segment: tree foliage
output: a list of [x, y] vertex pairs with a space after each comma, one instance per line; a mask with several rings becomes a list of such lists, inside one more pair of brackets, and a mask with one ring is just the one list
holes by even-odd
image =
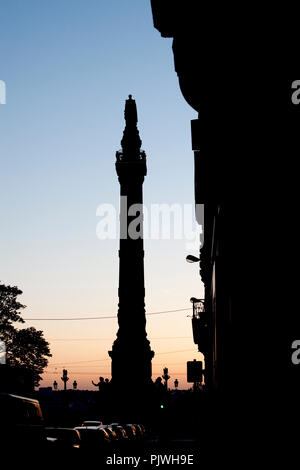
[[7, 363], [12, 366], [22, 366], [32, 371], [34, 375], [34, 382], [37, 387], [42, 379], [41, 376], [48, 363], [48, 357], [52, 356], [50, 352], [49, 344], [45, 339], [42, 331], [37, 330], [33, 327], [19, 329], [15, 327], [14, 323], [25, 323], [21, 316], [21, 312], [26, 306], [17, 301], [17, 297], [23, 293], [17, 286], [7, 286], [0, 283], [0, 339], [4, 341], [6, 346]]

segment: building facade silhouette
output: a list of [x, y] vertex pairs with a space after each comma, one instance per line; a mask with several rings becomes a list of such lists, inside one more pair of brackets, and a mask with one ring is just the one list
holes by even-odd
[[[284, 43], [278, 33], [283, 22], [283, 8], [273, 9], [271, 23], [269, 9], [247, 4], [239, 10], [231, 4], [210, 5], [194, 0], [185, 3], [180, 0], [151, 0], [154, 27], [166, 38], [173, 38], [174, 65], [183, 97], [199, 116], [191, 122], [194, 171], [195, 204], [204, 204], [204, 243], [199, 246], [199, 272], [205, 288], [205, 308], [207, 336], [201, 344], [201, 335], [199, 331], [199, 350], [205, 354], [205, 375], [207, 406], [202, 406], [199, 421], [205, 430], [206, 447], [211, 459], [217, 447], [226, 450], [234, 448], [243, 449], [244, 455], [266, 455], [269, 462], [276, 442], [279, 448], [289, 428], [289, 450], [296, 434], [297, 418], [291, 419], [297, 413], [300, 387], [300, 365], [292, 364], [293, 341], [300, 337], [300, 318], [297, 307], [298, 289], [292, 271], [292, 266], [298, 267], [296, 216], [296, 190], [299, 186], [296, 165], [299, 153], [299, 126], [300, 106], [292, 104], [292, 74], [295, 52], [291, 44], [297, 44], [296, 37]], [[252, 445], [252, 427], [257, 429], [255, 446]], [[197, 222], [202, 225], [203, 220], [196, 211]], [[266, 434], [273, 449], [266, 447]], [[229, 453], [231, 461], [236, 455], [235, 451]]]
[[[298, 338], [300, 321], [295, 313], [295, 288], [291, 288], [292, 278], [284, 276], [291, 270], [284, 258], [297, 262], [293, 245], [295, 199], [295, 163], [299, 145], [297, 139], [300, 107], [292, 104], [293, 80], [269, 73], [275, 65], [284, 64], [289, 51], [278, 46], [277, 30], [272, 28], [264, 11], [255, 9], [248, 10], [240, 26], [231, 20], [233, 11], [227, 4], [215, 10], [204, 7], [198, 0], [192, 0], [185, 4], [179, 0], [151, 0], [154, 27], [160, 32], [163, 38], [173, 38], [174, 67], [178, 77], [180, 90], [185, 100], [198, 115], [191, 123], [191, 141], [194, 154], [195, 205], [204, 204], [204, 212], [195, 212], [198, 223], [204, 226], [204, 244], [199, 245], [199, 272], [205, 287], [205, 311], [209, 334], [202, 343], [205, 360], [205, 381], [210, 391], [242, 396], [259, 407], [262, 394], [273, 394], [279, 371], [283, 382], [299, 391], [300, 373], [291, 361], [293, 339]], [[274, 288], [278, 284], [285, 294], [283, 313]], [[276, 360], [270, 360], [270, 337], [276, 345]], [[280, 227], [277, 238], [274, 231], [278, 223]], [[283, 187], [283, 182], [288, 182], [288, 189]], [[252, 33], [255, 23], [255, 39]], [[266, 29], [270, 39], [266, 40]]]

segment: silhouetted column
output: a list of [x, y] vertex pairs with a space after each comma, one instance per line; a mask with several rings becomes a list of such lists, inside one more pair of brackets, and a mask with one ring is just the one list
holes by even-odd
[[137, 112], [135, 102], [130, 95], [125, 107], [125, 118], [126, 124], [122, 141], [121, 140], [122, 150], [116, 153], [116, 170], [120, 184], [121, 202], [120, 207], [120, 239], [119, 262], [119, 298], [118, 321], [119, 326], [117, 337], [109, 354], [112, 359], [112, 384], [130, 388], [131, 381], [135, 383], [135, 387], [151, 384], [151, 361], [154, 354], [150, 347], [146, 332], [144, 272], [143, 223], [143, 196], [142, 187], [147, 170], [145, 152], [141, 151], [141, 142], [137, 126]]

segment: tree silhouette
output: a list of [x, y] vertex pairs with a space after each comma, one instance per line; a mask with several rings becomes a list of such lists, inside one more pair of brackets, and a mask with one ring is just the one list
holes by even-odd
[[7, 364], [13, 366], [22, 366], [32, 371], [34, 376], [34, 383], [37, 387], [42, 379], [41, 375], [48, 363], [48, 357], [52, 356], [49, 348], [49, 344], [43, 336], [43, 332], [32, 327], [28, 328], [18, 329], [12, 324], [16, 322], [24, 323], [20, 311], [26, 307], [17, 301], [17, 297], [23, 293], [17, 286], [7, 286], [0, 283], [0, 339], [4, 341], [6, 346], [6, 356]]
[[26, 308], [26, 306], [21, 304], [17, 300], [17, 296], [22, 294], [22, 291], [15, 286], [5, 286], [4, 284], [0, 284], [0, 333], [4, 332], [8, 337], [10, 333], [15, 331], [13, 324], [13, 322], [25, 323], [20, 314], [19, 310]]

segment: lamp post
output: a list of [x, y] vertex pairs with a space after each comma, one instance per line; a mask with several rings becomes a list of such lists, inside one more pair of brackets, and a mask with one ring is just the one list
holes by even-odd
[[168, 390], [168, 386], [167, 385], [168, 381], [170, 378], [170, 376], [168, 374], [168, 369], [166, 366], [163, 370], [164, 375], [163, 373], [162, 377], [165, 381], [165, 386], [166, 390]]
[[69, 381], [68, 375], [67, 377], [68, 371], [65, 369], [63, 369], [63, 377], [61, 377], [61, 379], [64, 383], [64, 388], [65, 392], [67, 388], [66, 386], [68, 379]]

